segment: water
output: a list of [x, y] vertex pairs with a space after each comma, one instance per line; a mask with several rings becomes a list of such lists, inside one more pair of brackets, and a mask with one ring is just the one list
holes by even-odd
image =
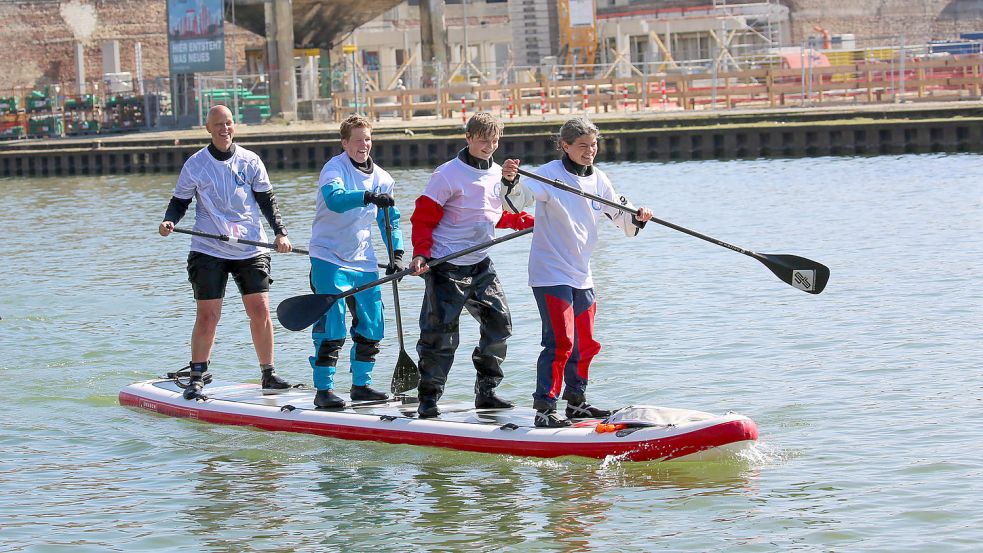
[[[639, 204], [653, 207], [658, 217], [755, 251], [802, 255], [832, 267], [827, 291], [817, 297], [792, 289], [755, 260], [654, 224], [631, 240], [608, 228], [594, 260], [599, 306], [597, 334], [604, 347], [593, 368], [590, 398], [602, 407], [644, 402], [747, 415], [759, 422], [761, 441], [742, 458], [723, 463], [637, 464], [571, 459], [542, 460], [338, 440], [202, 424], [121, 408], [115, 399], [120, 387], [186, 364], [194, 309], [185, 272], [188, 237], [155, 235], [175, 177], [149, 176], [1, 180], [5, 286], [0, 291], [0, 386], [11, 393], [0, 405], [0, 550], [9, 551], [240, 551], [337, 550], [544, 551], [975, 551], [983, 548], [981, 486], [983, 295], [975, 281], [983, 258], [983, 158], [971, 155], [712, 162], [604, 164], [619, 189]], [[524, 275], [528, 239], [517, 239], [492, 253], [513, 306], [515, 329], [501, 395], [522, 402], [531, 401], [540, 322]], [[230, 293], [212, 359], [217, 374], [257, 381], [258, 371], [239, 297]], [[273, 174], [291, 236], [299, 246], [308, 242], [316, 175]], [[288, 379], [309, 381], [310, 336], [277, 328], [277, 366]], [[308, 261], [301, 255], [277, 255], [271, 303], [307, 290]], [[470, 401], [473, 372], [467, 365], [477, 327], [466, 318], [459, 357], [446, 397]], [[408, 346], [414, 345], [422, 284], [410, 278], [400, 286]], [[427, 170], [394, 171], [406, 212], [427, 179]], [[376, 381], [386, 388], [398, 347], [390, 340], [380, 355]]]

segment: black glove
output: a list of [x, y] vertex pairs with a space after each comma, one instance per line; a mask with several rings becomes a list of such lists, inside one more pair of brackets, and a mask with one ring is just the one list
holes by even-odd
[[373, 204], [380, 208], [384, 208], [393, 207], [395, 204], [395, 200], [391, 195], [383, 193], [377, 193], [369, 191], [365, 191], [363, 197], [363, 203], [366, 205]]
[[403, 260], [404, 250], [394, 250], [393, 255], [393, 261], [391, 266], [387, 267], [386, 271], [386, 275], [394, 274], [402, 271], [406, 269], [406, 265]]

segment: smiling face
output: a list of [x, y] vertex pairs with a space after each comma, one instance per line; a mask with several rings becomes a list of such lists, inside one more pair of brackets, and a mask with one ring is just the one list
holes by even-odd
[[230, 110], [224, 106], [214, 106], [209, 112], [206, 121], [206, 129], [212, 137], [212, 142], [221, 152], [227, 152], [231, 147], [235, 133], [235, 123]]
[[361, 164], [367, 161], [372, 146], [371, 129], [367, 127], [356, 127], [351, 129], [349, 138], [343, 138], [341, 141], [343, 148], [350, 158], [354, 161]]
[[473, 157], [484, 160], [490, 159], [499, 146], [499, 134], [493, 133], [482, 135], [474, 135], [466, 133], [465, 138], [468, 145], [468, 151]]
[[572, 144], [562, 141], [561, 142], [562, 149], [574, 163], [585, 166], [592, 165], [597, 152], [598, 146], [597, 134], [587, 134], [577, 137]]

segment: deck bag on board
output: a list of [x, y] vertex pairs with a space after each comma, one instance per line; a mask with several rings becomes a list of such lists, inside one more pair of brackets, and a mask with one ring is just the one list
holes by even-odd
[[718, 418], [714, 414], [692, 410], [640, 405], [624, 407], [616, 411], [603, 421], [603, 424], [614, 425], [622, 425], [631, 427], [669, 426]]

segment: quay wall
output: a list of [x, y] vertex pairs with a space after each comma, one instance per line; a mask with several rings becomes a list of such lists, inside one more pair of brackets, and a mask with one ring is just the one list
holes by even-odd
[[[870, 112], [852, 117], [804, 112], [782, 116], [724, 116], [698, 119], [650, 120], [631, 119], [595, 121], [602, 133], [598, 161], [671, 161], [773, 157], [843, 156], [941, 152], [983, 152], [983, 106], [905, 112], [902, 116], [875, 118]], [[187, 157], [207, 144], [208, 136], [202, 129], [200, 138], [177, 141], [173, 138], [135, 134], [109, 141], [104, 139], [26, 141], [0, 144], [0, 177], [131, 174], [136, 173], [178, 173]], [[372, 157], [383, 167], [435, 167], [454, 156], [465, 145], [459, 125], [433, 128], [410, 136], [401, 129], [375, 129]], [[325, 161], [341, 150], [336, 129], [313, 132], [284, 132], [237, 136], [236, 142], [258, 153], [271, 173], [283, 170], [318, 171]], [[510, 123], [495, 158], [517, 157], [532, 165], [556, 158], [553, 135], [560, 124], [556, 122]]]

